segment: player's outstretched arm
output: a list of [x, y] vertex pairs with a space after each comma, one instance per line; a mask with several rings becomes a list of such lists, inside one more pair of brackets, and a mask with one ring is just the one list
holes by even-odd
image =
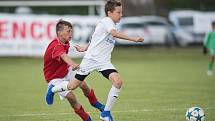
[[73, 71], [79, 69], [79, 65], [74, 62], [68, 55], [64, 53], [64, 54], [61, 55], [61, 58], [70, 66], [71, 66]]
[[140, 37], [130, 37], [120, 32], [118, 32], [114, 29], [112, 29], [111, 32], [112, 36], [120, 39], [123, 39], [135, 42], [143, 42], [144, 40], [144, 38]]

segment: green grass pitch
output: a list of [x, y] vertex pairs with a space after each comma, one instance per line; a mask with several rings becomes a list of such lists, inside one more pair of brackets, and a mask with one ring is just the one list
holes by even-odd
[[[203, 55], [201, 47], [181, 48], [171, 48], [171, 49], [156, 47], [149, 48], [141, 47], [137, 48], [131, 47], [122, 48], [120, 47], [114, 49], [112, 62], [116, 67], [120, 73], [124, 81], [124, 84], [120, 96], [113, 109], [112, 112], [115, 121], [185, 121], [185, 113], [187, 108], [195, 106], [202, 107], [205, 111], [206, 117], [206, 121], [215, 121], [215, 76], [207, 76], [206, 72], [208, 61], [208, 56]], [[0, 57], [0, 121], [81, 121], [71, 108], [67, 101], [61, 101], [56, 94], [53, 106], [47, 106], [45, 103], [46, 84], [43, 78], [43, 74], [42, 70], [43, 66], [43, 62], [41, 58], [20, 58], [16, 57], [10, 58], [4, 57]], [[101, 102], [105, 103], [107, 95], [111, 86], [110, 82], [94, 71], [87, 79], [90, 86], [94, 88], [98, 98]], [[89, 113], [94, 121], [99, 121], [99, 112], [89, 105], [88, 101], [83, 95], [80, 89], [75, 90], [78, 99]], [[79, 63], [81, 59], [74, 59]]]

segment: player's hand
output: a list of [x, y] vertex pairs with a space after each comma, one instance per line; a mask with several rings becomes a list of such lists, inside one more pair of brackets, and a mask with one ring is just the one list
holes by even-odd
[[75, 47], [78, 52], [82, 52], [86, 51], [85, 48], [78, 45], [73, 46]]
[[145, 39], [141, 37], [137, 37], [136, 39], [135, 37], [135, 42], [143, 42], [144, 40]]
[[72, 66], [72, 70], [74, 71], [79, 69], [80, 68], [78, 64], [74, 64], [76, 65]]

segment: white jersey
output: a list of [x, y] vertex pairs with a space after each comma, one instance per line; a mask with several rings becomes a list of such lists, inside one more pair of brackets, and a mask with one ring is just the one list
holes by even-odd
[[108, 17], [105, 17], [98, 23], [92, 36], [92, 38], [89, 46], [88, 49], [85, 54], [84, 59], [89, 59], [94, 60], [98, 62], [109, 62], [111, 58], [111, 53], [113, 49], [115, 44], [115, 40], [111, 33], [110, 33], [112, 29], [116, 29], [116, 26], [112, 19]]

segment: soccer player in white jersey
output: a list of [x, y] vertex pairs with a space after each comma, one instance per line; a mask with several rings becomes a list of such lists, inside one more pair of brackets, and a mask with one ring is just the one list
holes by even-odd
[[92, 36], [92, 39], [90, 43], [87, 47], [84, 47], [76, 46], [76, 49], [80, 51], [86, 51], [85, 55], [80, 65], [80, 69], [77, 72], [74, 79], [72, 81], [66, 82], [66, 81], [56, 86], [50, 86], [50, 88], [48, 92], [47, 93], [47, 99], [53, 100], [53, 93], [66, 90], [73, 90], [77, 88], [82, 82], [91, 72], [95, 70], [101, 73], [104, 77], [108, 79], [112, 82], [112, 86], [109, 92], [104, 110], [100, 115], [100, 119], [104, 121], [113, 121], [113, 119], [110, 112], [117, 98], [118, 98], [123, 81], [120, 76], [120, 75], [114, 66], [112, 65], [111, 60], [111, 53], [114, 47], [115, 42], [115, 38], [118, 38], [130, 41], [137, 42], [142, 42], [145, 40], [141, 37], [129, 37], [126, 35], [122, 33], [116, 31], [116, 24], [120, 21], [122, 14], [122, 3], [114, 0], [109, 0], [105, 5], [105, 9], [106, 17], [104, 18], [98, 23]]

